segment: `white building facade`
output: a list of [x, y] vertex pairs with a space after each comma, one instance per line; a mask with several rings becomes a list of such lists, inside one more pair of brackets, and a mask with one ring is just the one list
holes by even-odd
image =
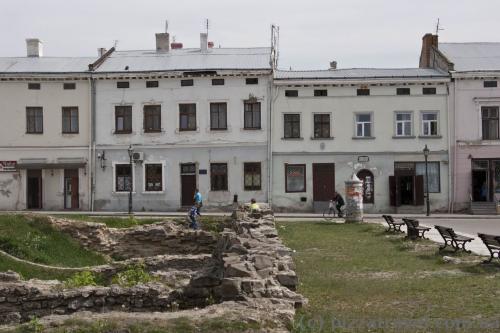
[[88, 71], [88, 64], [93, 62], [94, 58], [55, 58], [42, 56], [42, 43], [36, 39], [28, 39], [27, 43], [28, 51], [27, 57], [7, 58], [0, 58], [0, 113], [3, 119], [0, 132], [0, 210], [15, 210], [34, 209], [57, 210], [67, 209], [76, 210], [87, 210], [90, 206], [90, 191], [89, 160], [91, 155], [90, 144], [90, 87]]
[[[271, 48], [209, 48], [206, 34], [200, 35], [200, 48], [187, 49], [170, 47], [168, 33], [157, 34], [157, 49], [150, 51], [111, 51], [94, 71], [96, 111], [94, 155], [95, 159], [94, 210], [127, 210], [131, 186], [134, 211], [169, 211], [192, 205], [195, 189], [199, 189], [203, 197], [204, 208], [224, 208], [232, 205], [233, 201], [268, 200], [268, 148], [271, 77]], [[130, 163], [128, 148], [133, 149], [133, 163]]]
[[364, 181], [364, 208], [366, 212], [425, 212], [425, 167], [423, 149], [427, 144], [430, 151], [428, 161], [430, 208], [435, 211], [447, 211], [449, 202], [449, 182], [447, 85], [449, 81], [446, 73], [430, 69], [341, 69], [335, 70], [295, 72], [291, 71], [275, 71], [272, 119], [272, 203], [276, 210], [322, 210], [332, 197], [335, 189], [344, 197], [345, 182], [355, 173]]

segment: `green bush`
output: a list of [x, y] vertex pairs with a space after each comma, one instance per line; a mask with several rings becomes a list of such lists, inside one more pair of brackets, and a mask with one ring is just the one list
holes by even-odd
[[74, 288], [86, 286], [95, 286], [97, 285], [95, 276], [92, 272], [88, 271], [83, 271], [75, 274], [71, 277], [66, 280], [65, 283], [65, 287], [68, 288]]
[[124, 287], [131, 287], [138, 284], [144, 284], [150, 282], [157, 281], [157, 278], [152, 276], [145, 270], [145, 266], [142, 262], [134, 265], [128, 266], [127, 269], [121, 272], [114, 276], [112, 280], [112, 284], [117, 284]]

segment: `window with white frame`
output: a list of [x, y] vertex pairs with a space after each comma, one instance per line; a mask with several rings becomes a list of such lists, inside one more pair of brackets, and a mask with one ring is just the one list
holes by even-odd
[[425, 136], [437, 136], [438, 134], [438, 113], [436, 112], [422, 112], [422, 135]]
[[115, 167], [115, 191], [118, 192], [129, 192], [131, 188], [132, 184], [132, 169], [130, 164], [116, 164]]
[[159, 163], [146, 163], [145, 166], [145, 192], [159, 192], [163, 191], [163, 165]]
[[412, 134], [412, 114], [409, 112], [396, 112], [396, 119], [395, 117], [396, 125], [396, 136], [411, 136]]
[[[429, 193], [440, 193], [440, 162], [427, 162], [427, 171], [429, 179]], [[415, 175], [424, 175], [424, 192], [426, 192], [427, 181], [426, 183], [425, 178], [425, 162], [415, 162]]]
[[358, 113], [360, 114], [356, 114], [356, 137], [372, 137], [372, 114], [370, 113]]

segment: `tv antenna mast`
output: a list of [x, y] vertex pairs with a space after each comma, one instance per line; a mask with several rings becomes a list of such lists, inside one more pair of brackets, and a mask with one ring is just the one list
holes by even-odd
[[209, 19], [207, 19], [209, 18], [205, 19], [205, 22], [204, 27], [205, 25], [207, 36], [208, 34], [208, 33], [210, 25]]
[[169, 32], [168, 31], [169, 23], [168, 25], [168, 20], [165, 20], [165, 33]]
[[440, 19], [438, 17], [437, 21], [435, 34], [438, 35], [439, 35], [439, 31], [441, 31], [445, 29], [443, 28], [442, 28], [440, 23]]

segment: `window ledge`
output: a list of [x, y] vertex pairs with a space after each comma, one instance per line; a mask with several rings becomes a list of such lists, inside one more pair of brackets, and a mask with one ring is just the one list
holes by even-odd
[[210, 190], [209, 193], [211, 192], [220, 193], [230, 194], [230, 191], [228, 190]]
[[145, 195], [152, 194], [163, 194], [166, 192], [164, 191], [142, 191], [141, 194], [147, 194]]
[[414, 139], [417, 137], [413, 135], [408, 135], [410, 136], [394, 136], [391, 138], [396, 139]]
[[60, 132], [61, 136], [75, 136], [81, 133], [77, 132], [61, 132], [61, 134]]
[[176, 128], [175, 132], [176, 134], [180, 134], [187, 133], [187, 134], [195, 132], [195, 133], [199, 133], [199, 127], [196, 127], [196, 129], [184, 129]]
[[[131, 192], [125, 191], [112, 191], [112, 194], [115, 195], [127, 195]], [[133, 195], [137, 193], [134, 190], [132, 193]]]
[[301, 137], [297, 138], [286, 138], [282, 137], [281, 140], [290, 141], [302, 141], [305, 139]]
[[443, 137], [440, 135], [420, 135], [419, 138], [426, 139], [440, 139]]
[[333, 137], [321, 137], [315, 138], [317, 137], [311, 137], [310, 140], [314, 140], [318, 141], [319, 139], [319, 141], [324, 140], [332, 140], [335, 138]]
[[376, 138], [372, 136], [368, 137], [361, 137], [355, 136], [351, 138], [354, 140], [373, 140]]
[[147, 131], [143, 130], [142, 133], [142, 134], [149, 135], [157, 135], [164, 134], [165, 132], [165, 130], [163, 129], [159, 130], [155, 130]]
[[262, 128], [241, 128], [242, 131], [261, 131], [264, 129]]
[[118, 135], [130, 135], [135, 133], [131, 131], [129, 132], [113, 131], [113, 134]]
[[24, 134], [33, 135], [31, 134], [37, 135], [41, 135], [45, 133], [41, 132], [27, 132]]

